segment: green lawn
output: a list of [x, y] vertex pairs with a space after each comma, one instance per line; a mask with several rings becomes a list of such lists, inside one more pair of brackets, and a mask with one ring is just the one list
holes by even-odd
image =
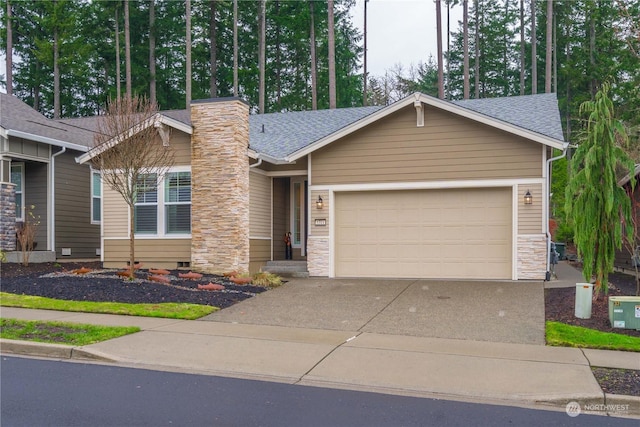
[[610, 350], [616, 350], [640, 352], [640, 337], [636, 337], [620, 334], [603, 332], [586, 328], [548, 321], [546, 324], [546, 340], [548, 345]]
[[11, 294], [0, 291], [0, 306], [79, 312], [140, 316], [192, 320], [200, 318], [218, 310], [218, 308], [204, 305], [180, 303], [136, 304], [105, 302], [73, 301], [60, 300], [36, 296]]
[[0, 338], [7, 339], [61, 344], [79, 346], [92, 344], [141, 331], [139, 327], [122, 327], [104, 326], [47, 321], [28, 321], [13, 319], [0, 319]]

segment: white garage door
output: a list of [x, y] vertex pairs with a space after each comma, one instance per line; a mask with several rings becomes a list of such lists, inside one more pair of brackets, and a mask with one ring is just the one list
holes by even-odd
[[459, 279], [512, 279], [512, 213], [511, 188], [483, 188], [474, 189], [349, 192], [335, 194], [336, 224], [335, 273], [338, 277], [454, 278]]

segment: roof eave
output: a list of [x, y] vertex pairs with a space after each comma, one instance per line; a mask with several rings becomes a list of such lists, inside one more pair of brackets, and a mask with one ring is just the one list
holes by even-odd
[[49, 145], [71, 149], [78, 151], [85, 152], [89, 151], [89, 147], [81, 145], [67, 142], [55, 139], [20, 131], [15, 130], [11, 129], [7, 129], [4, 133], [7, 137], [12, 136], [29, 140], [43, 143]]

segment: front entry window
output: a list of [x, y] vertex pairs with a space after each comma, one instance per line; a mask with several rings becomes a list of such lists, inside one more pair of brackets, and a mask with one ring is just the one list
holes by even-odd
[[299, 177], [297, 178], [292, 178], [290, 187], [291, 191], [291, 209], [290, 213], [291, 217], [290, 229], [292, 234], [291, 238], [292, 248], [301, 248], [301, 255], [305, 256], [306, 222], [306, 182], [305, 177]]
[[12, 163], [10, 168], [11, 172], [11, 183], [15, 184], [15, 213], [17, 221], [23, 221], [24, 219], [23, 213], [24, 199], [24, 163]]

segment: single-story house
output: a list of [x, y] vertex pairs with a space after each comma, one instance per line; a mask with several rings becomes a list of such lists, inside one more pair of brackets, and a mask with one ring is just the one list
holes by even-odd
[[0, 93], [0, 250], [6, 252], [9, 261], [19, 261], [20, 257], [16, 250], [20, 249], [15, 235], [26, 219], [39, 223], [35, 240], [35, 251], [31, 257], [30, 262], [51, 261], [62, 258], [97, 258], [100, 254], [100, 177], [87, 165], [78, 164], [75, 160], [77, 156], [87, 152], [93, 143], [93, 132], [59, 121], [47, 118], [14, 96]]
[[[552, 150], [566, 151], [555, 93], [549, 94], [449, 102], [417, 93], [388, 106], [250, 115], [248, 104], [237, 98], [194, 100], [188, 110], [159, 112], [155, 126], [172, 128], [169, 144], [177, 151], [175, 165], [165, 177], [149, 176], [144, 179], [158, 180], [158, 188], [148, 192], [143, 187], [135, 215], [136, 259], [148, 266], [172, 268], [185, 267], [208, 272], [256, 271], [267, 261], [285, 259], [284, 235], [290, 232], [295, 259], [305, 260], [311, 276], [476, 279], [544, 279], [549, 271], [548, 198]], [[102, 188], [101, 257], [106, 266], [124, 266], [128, 259], [128, 208], [118, 194], [109, 188]], [[86, 165], [97, 152], [97, 148], [80, 155], [77, 160]]]
[[[640, 241], [636, 238], [632, 247], [627, 243], [623, 241], [623, 247], [616, 251], [615, 259], [614, 263], [615, 267], [623, 271], [635, 271], [636, 264], [640, 268]], [[631, 187], [631, 174], [628, 174], [620, 180], [618, 184], [624, 188], [630, 196], [632, 207], [632, 213], [636, 225], [640, 227], [640, 185], [638, 185], [640, 178], [640, 164], [637, 164], [633, 172], [635, 179], [635, 186]], [[635, 250], [635, 260], [633, 255], [632, 250]]]

